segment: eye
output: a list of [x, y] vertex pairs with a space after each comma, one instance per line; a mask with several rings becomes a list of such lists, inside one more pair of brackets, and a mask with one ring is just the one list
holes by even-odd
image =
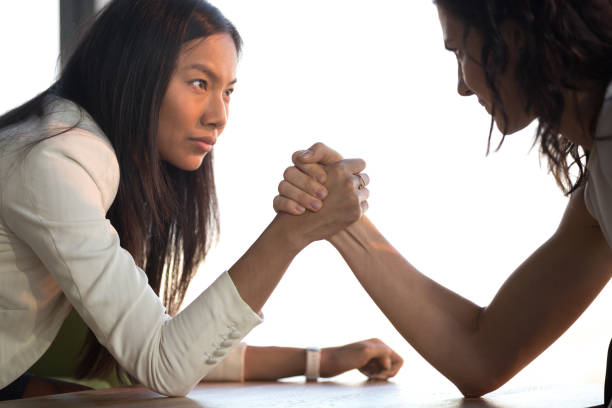
[[197, 79], [192, 81], [191, 80], [190, 84], [200, 89], [205, 90], [208, 88], [208, 82], [202, 79]]
[[225, 96], [229, 97], [233, 94], [234, 90], [234, 88], [229, 88], [231, 89], [228, 89], [224, 92]]

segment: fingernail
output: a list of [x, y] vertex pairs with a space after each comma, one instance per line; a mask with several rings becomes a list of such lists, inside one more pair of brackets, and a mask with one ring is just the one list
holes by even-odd
[[321, 203], [317, 201], [312, 201], [311, 204], [312, 207], [317, 210], [321, 208]]
[[319, 190], [315, 191], [317, 192], [315, 193], [318, 198], [324, 199], [326, 195], [324, 191], [319, 189]]
[[325, 182], [325, 178], [324, 176], [319, 174], [319, 175], [316, 176], [316, 178], [318, 182], [323, 184]]
[[312, 155], [312, 151], [308, 149], [303, 151], [302, 151], [300, 155], [305, 158], [307, 158], [311, 156]]
[[305, 208], [299, 205], [297, 205], [296, 208], [297, 211], [300, 212], [304, 212], [305, 210]]

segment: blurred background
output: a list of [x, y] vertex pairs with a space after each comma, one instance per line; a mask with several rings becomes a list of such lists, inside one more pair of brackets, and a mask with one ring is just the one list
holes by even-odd
[[[364, 157], [371, 180], [368, 216], [404, 256], [425, 274], [478, 304], [485, 307], [511, 272], [555, 231], [567, 202], [533, 148], [534, 126], [507, 138], [501, 150], [485, 157], [490, 118], [474, 98], [461, 98], [456, 92], [456, 64], [454, 55], [444, 50], [436, 10], [430, 1], [313, 0], [306, 2], [279, 0], [212, 0], [242, 33], [245, 44], [239, 67], [237, 88], [232, 101], [230, 122], [215, 149], [217, 182], [221, 211], [221, 237], [189, 289], [187, 304], [238, 259], [273, 218], [272, 199], [292, 153], [321, 140], [347, 157]], [[418, 355], [396, 331], [363, 290], [335, 250], [326, 242], [315, 242], [296, 258], [264, 309], [265, 321], [245, 339], [252, 345], [333, 346], [373, 337], [383, 339], [405, 358], [405, 366], [394, 381], [408, 382], [421, 389], [452, 391], [455, 387]], [[57, 75], [60, 44], [60, 2], [55, 0], [0, 1], [0, 114], [23, 102], [49, 86]], [[543, 384], [603, 383], [607, 346], [612, 334], [612, 294], [608, 286], [584, 314], [552, 347], [503, 387]], [[74, 37], [72, 22], [103, 5], [106, 1], [63, 1], [64, 39]], [[344, 381], [360, 381], [363, 377], [355, 371], [338, 377]], [[494, 133], [492, 145], [496, 147], [500, 134]], [[410, 305], [408, 298], [396, 300]]]

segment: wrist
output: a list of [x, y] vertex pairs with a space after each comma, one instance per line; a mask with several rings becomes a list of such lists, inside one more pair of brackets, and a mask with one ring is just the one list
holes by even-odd
[[307, 382], [312, 382], [317, 381], [320, 376], [321, 362], [321, 356], [322, 352], [320, 348], [314, 347], [309, 347], [305, 349], [305, 376]]
[[294, 219], [301, 216], [294, 216], [289, 214], [281, 213], [277, 214], [272, 224], [278, 229], [278, 236], [284, 246], [285, 244], [291, 252], [298, 253], [312, 242], [308, 239], [305, 234]]
[[364, 216], [357, 221], [344, 229], [333, 235], [327, 239], [332, 245], [338, 249], [347, 245], [359, 242], [360, 246], [364, 246], [361, 243], [366, 240], [366, 220]]

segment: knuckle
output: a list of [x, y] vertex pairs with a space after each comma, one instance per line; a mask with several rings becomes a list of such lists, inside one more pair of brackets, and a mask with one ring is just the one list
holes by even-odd
[[306, 184], [306, 188], [308, 191], [309, 192], [315, 192], [318, 188], [319, 187], [317, 183], [311, 178], [310, 177]]
[[335, 164], [328, 166], [326, 174], [328, 179], [337, 179], [341, 177], [342, 171], [339, 164]]
[[345, 174], [346, 173], [346, 169], [345, 164], [340, 162], [332, 167], [332, 174], [333, 172], [334, 176], [339, 177]]
[[297, 200], [302, 203], [306, 203], [310, 201], [310, 198], [308, 194], [304, 192], [300, 192], [298, 195]]
[[294, 166], [288, 166], [283, 173], [283, 177], [286, 179], [290, 177], [291, 173], [293, 172]]
[[280, 196], [276, 196], [273, 200], [273, 208], [276, 210], [274, 211], [279, 211], [281, 207], [282, 198]]

